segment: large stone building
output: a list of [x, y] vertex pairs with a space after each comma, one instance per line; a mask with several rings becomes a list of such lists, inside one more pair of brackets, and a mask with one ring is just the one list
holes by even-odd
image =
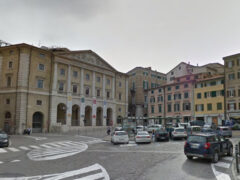
[[43, 48], [39, 48], [26, 44], [19, 44], [0, 48], [0, 128], [4, 129], [12, 133], [22, 133], [23, 129], [30, 127], [36, 132], [45, 132], [58, 130], [71, 130], [72, 127], [99, 126], [105, 126], [120, 123], [121, 119], [127, 115], [128, 107], [128, 75], [117, 71], [99, 56], [90, 50], [82, 51], [71, 51], [65, 48], [57, 48], [53, 49]]
[[237, 54], [229, 56], [223, 58], [225, 66], [224, 65], [225, 73], [225, 96], [226, 100], [225, 104], [226, 108], [225, 107], [226, 113], [226, 119], [232, 119], [240, 121], [240, 54]]
[[129, 78], [129, 99], [128, 97], [129, 103], [129, 116], [143, 117], [144, 116], [146, 117], [148, 114], [148, 89], [158, 87], [161, 85], [166, 83], [166, 75], [157, 71], [153, 71], [150, 67], [146, 68], [140, 67], [136, 67], [128, 72]]

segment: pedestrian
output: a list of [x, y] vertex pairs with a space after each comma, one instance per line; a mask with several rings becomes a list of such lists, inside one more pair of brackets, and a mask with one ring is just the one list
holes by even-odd
[[155, 130], [153, 128], [152, 135], [152, 140], [154, 143], [155, 139]]
[[110, 135], [111, 130], [109, 126], [107, 129], [107, 135]]

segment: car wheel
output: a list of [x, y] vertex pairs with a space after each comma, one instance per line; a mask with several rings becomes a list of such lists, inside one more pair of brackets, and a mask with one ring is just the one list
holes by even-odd
[[219, 156], [217, 152], [214, 152], [212, 160], [213, 163], [217, 163], [219, 159]]
[[194, 158], [191, 156], [187, 156], [188, 159], [191, 160]]
[[233, 156], [233, 147], [230, 147], [228, 150], [227, 156], [228, 155], [229, 156]]

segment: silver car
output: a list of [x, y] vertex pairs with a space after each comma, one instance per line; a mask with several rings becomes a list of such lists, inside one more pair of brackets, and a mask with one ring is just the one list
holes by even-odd
[[135, 142], [138, 143], [151, 143], [151, 137], [147, 131], [138, 131], [135, 137]]
[[225, 126], [220, 126], [219, 128], [218, 126], [216, 130], [217, 134], [218, 134], [225, 137], [232, 137], [232, 132], [231, 127]]

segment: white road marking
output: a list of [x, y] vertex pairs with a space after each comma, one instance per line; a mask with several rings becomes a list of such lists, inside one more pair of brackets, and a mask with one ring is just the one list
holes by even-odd
[[121, 144], [120, 147], [129, 147], [138, 146], [138, 144], [134, 143], [136, 144]]
[[233, 157], [229, 157], [225, 156], [226, 157], [222, 157], [223, 160], [232, 161], [233, 159]]
[[21, 150], [18, 149], [13, 147], [9, 147], [11, 148], [9, 148], [7, 149], [13, 152], [17, 152]]
[[3, 164], [2, 160], [1, 162], [0, 160], [0, 164]]
[[23, 150], [31, 150], [29, 148], [24, 146], [20, 146], [19, 148]]
[[53, 147], [60, 147], [62, 146], [55, 143], [47, 143], [47, 145], [49, 145]]
[[28, 146], [34, 149], [40, 149], [40, 147], [33, 145]]
[[38, 141], [41, 140], [46, 140], [48, 138], [44, 137], [40, 137], [30, 136], [25, 136], [25, 137], [34, 139]]
[[4, 149], [0, 148], [0, 153], [5, 153], [8, 152]]
[[216, 163], [213, 165], [220, 167], [229, 169], [227, 168], [229, 168], [231, 164], [230, 163], [220, 162], [220, 161]]
[[43, 144], [39, 146], [42, 146], [40, 147], [49, 148], [53, 148], [53, 147], [46, 144]]
[[228, 174], [222, 173], [218, 171], [217, 172], [214, 166], [214, 164], [211, 164], [212, 169], [215, 176], [217, 180], [231, 180], [230, 176]]
[[[42, 180], [40, 179], [49, 180], [60, 180], [69, 178], [73, 178], [74, 176], [78, 176], [86, 173], [90, 174], [90, 175], [89, 175], [85, 177], [79, 178], [79, 180], [94, 180], [99, 179], [110, 180], [110, 178], [107, 172], [102, 166], [98, 164], [94, 164], [94, 165], [84, 168], [76, 170], [66, 172], [62, 173], [45, 175], [34, 176], [26, 177], [12, 177], [0, 178], [3, 180], [30, 180], [35, 179]], [[93, 171], [101, 171], [100, 173], [98, 172], [97, 173]], [[89, 173], [93, 173], [91, 174]]]
[[15, 160], [11, 161], [12, 163], [16, 162], [20, 162], [20, 160]]

